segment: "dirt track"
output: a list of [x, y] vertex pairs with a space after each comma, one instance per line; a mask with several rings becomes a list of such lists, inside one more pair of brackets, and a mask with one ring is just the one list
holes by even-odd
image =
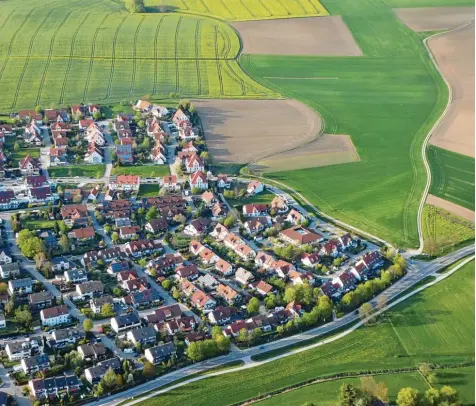
[[293, 150], [280, 153], [269, 158], [258, 161], [253, 166], [255, 169], [266, 172], [272, 172], [294, 170], [352, 162], [356, 162], [360, 160], [357, 152], [349, 136], [347, 135], [333, 135], [325, 134], [309, 144], [307, 144]]
[[193, 102], [202, 121], [209, 150], [216, 161], [220, 163], [238, 163], [245, 164], [302, 144], [312, 141], [321, 129], [322, 123], [320, 118], [316, 112], [307, 106], [294, 100], [194, 100]]
[[437, 207], [441, 208], [466, 219], [473, 222], [475, 221], [475, 212], [471, 210], [458, 205], [430, 194], [427, 196], [426, 203], [427, 203]]
[[408, 8], [394, 9], [394, 11], [399, 18], [410, 28], [415, 31], [433, 31], [447, 29], [453, 29], [474, 18], [475, 7], [426, 7], [424, 8]]
[[340, 16], [329, 16], [323, 17], [298, 18], [241, 22], [232, 24], [242, 37], [244, 47], [242, 52], [247, 54], [293, 55], [353, 56], [362, 56], [361, 51], [348, 28]]

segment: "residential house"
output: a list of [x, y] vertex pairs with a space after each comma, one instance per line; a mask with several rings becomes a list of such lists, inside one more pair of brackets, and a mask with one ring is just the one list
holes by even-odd
[[82, 204], [75, 204], [73, 205], [63, 205], [60, 210], [60, 215], [61, 213], [62, 218], [68, 226], [77, 225], [88, 225], [88, 219], [89, 213], [86, 205]]
[[124, 251], [127, 255], [135, 257], [141, 257], [145, 255], [150, 255], [156, 253], [163, 252], [163, 246], [159, 240], [143, 239], [145, 240], [140, 240], [128, 242], [124, 247]]
[[131, 292], [126, 296], [122, 299], [125, 304], [135, 307], [135, 308], [145, 306], [149, 306], [159, 304], [162, 300], [162, 298], [157, 290], [153, 289], [147, 289], [139, 291]]
[[98, 148], [95, 144], [91, 143], [90, 143], [88, 147], [88, 150], [84, 157], [84, 161], [91, 164], [99, 164], [103, 163], [104, 158], [102, 150]]
[[328, 256], [336, 257], [340, 255], [340, 251], [342, 247], [342, 245], [340, 241], [336, 239], [332, 239], [323, 244], [319, 252], [321, 255]]
[[249, 217], [255, 217], [266, 216], [267, 214], [268, 206], [265, 204], [245, 204], [242, 209], [243, 213], [244, 216]]
[[88, 274], [86, 270], [82, 269], [72, 269], [74, 270], [70, 270], [64, 271], [64, 275], [65, 281], [72, 284], [83, 283], [88, 281]]
[[149, 288], [149, 284], [146, 278], [145, 277], [141, 277], [141, 278], [128, 279], [122, 283], [121, 287], [128, 292], [143, 291], [148, 289]]
[[164, 188], [168, 191], [175, 191], [180, 190], [180, 187], [177, 181], [177, 176], [175, 175], [168, 175], [163, 177], [162, 184]]
[[25, 183], [26, 187], [31, 188], [42, 187], [40, 186], [48, 185], [48, 182], [46, 176], [42, 175], [38, 175], [34, 176], [26, 176], [25, 179]]
[[301, 224], [305, 219], [305, 218], [300, 212], [295, 209], [291, 209], [286, 218], [286, 221], [292, 224], [297, 225]]
[[32, 396], [37, 399], [50, 399], [59, 397], [65, 394], [72, 395], [76, 394], [79, 390], [80, 386], [82, 385], [79, 379], [74, 375], [66, 375], [41, 379], [43, 378], [33, 379], [28, 381], [28, 386]]
[[120, 238], [124, 240], [131, 239], [137, 237], [141, 229], [139, 226], [128, 226], [124, 227], [119, 228], [119, 234]]
[[117, 333], [140, 327], [141, 327], [141, 322], [140, 318], [137, 313], [131, 313], [129, 314], [125, 314], [117, 316], [111, 319], [111, 328]]
[[64, 257], [55, 257], [51, 259], [51, 270], [55, 272], [72, 269], [76, 268], [75, 264], [71, 261], [68, 259]]
[[157, 340], [157, 336], [156, 332], [153, 328], [149, 327], [142, 327], [144, 328], [133, 329], [135, 330], [128, 331], [126, 336], [127, 340], [131, 342], [135, 345], [139, 344], [144, 345], [148, 345], [155, 344]]
[[273, 286], [269, 284], [262, 280], [261, 280], [251, 284], [252, 289], [262, 296], [266, 296], [274, 290]]
[[168, 227], [168, 223], [166, 219], [163, 217], [159, 217], [161, 218], [150, 220], [145, 226], [145, 230], [150, 233], [155, 234], [159, 234], [159, 233], [167, 231]]
[[125, 164], [132, 164], [134, 161], [133, 156], [132, 145], [126, 145], [116, 145], [116, 156], [120, 163]]
[[0, 191], [0, 209], [3, 210], [11, 210], [16, 209], [20, 206], [21, 202], [19, 199], [16, 199], [15, 194], [13, 190], [8, 190], [4, 191]]
[[338, 283], [331, 280], [329, 280], [319, 287], [321, 288], [320, 289], [323, 294], [327, 296], [331, 299], [336, 299], [340, 297], [341, 293], [341, 285]]
[[179, 304], [174, 304], [169, 306], [165, 306], [155, 309], [153, 313], [145, 316], [148, 323], [159, 323], [168, 321], [180, 318], [183, 314], [182, 310]]
[[9, 280], [8, 283], [8, 292], [12, 295], [23, 295], [32, 293], [33, 282], [31, 278], [20, 278], [22, 279]]
[[301, 256], [301, 263], [305, 266], [310, 267], [314, 267], [318, 264], [320, 260], [320, 255], [316, 252], [312, 252], [310, 253], [303, 253]]
[[218, 220], [222, 219], [226, 216], [227, 212], [227, 207], [224, 203], [217, 202], [212, 206], [211, 211], [212, 215], [212, 219], [217, 221]]
[[208, 318], [211, 324], [218, 325], [223, 325], [230, 322], [232, 317], [238, 314], [237, 308], [228, 306], [226, 307], [221, 306], [208, 313]]
[[175, 271], [178, 278], [183, 278], [192, 281], [198, 278], [200, 275], [199, 271], [197, 266], [193, 264], [191, 265], [184, 265], [182, 264], [177, 267]]
[[110, 368], [117, 373], [121, 373], [121, 363], [120, 359], [116, 357], [98, 362], [96, 366], [88, 368], [84, 370], [84, 374], [87, 381], [92, 385], [98, 384], [109, 369]]
[[64, 165], [68, 163], [68, 159], [67, 152], [66, 148], [61, 148], [51, 147], [49, 151], [50, 165], [51, 166], [57, 166]]
[[99, 185], [96, 185], [90, 190], [88, 195], [87, 197], [88, 201], [93, 201], [97, 200], [100, 193], [101, 189]]
[[193, 236], [198, 236], [203, 234], [207, 231], [209, 226], [211, 222], [209, 218], [201, 217], [196, 219], [192, 220], [192, 222], [186, 226], [183, 232], [188, 235]]
[[23, 358], [21, 360], [21, 366], [23, 371], [25, 375], [32, 375], [40, 371], [47, 371], [50, 367], [50, 361], [48, 355], [44, 354], [40, 354], [35, 356]]
[[47, 343], [50, 348], [62, 348], [66, 347], [70, 345], [75, 345], [79, 341], [85, 338], [85, 333], [75, 328], [68, 328], [66, 329], [57, 329], [51, 332], [50, 337], [47, 339]]
[[219, 223], [218, 223], [209, 235], [218, 241], [224, 241], [224, 240], [227, 236], [229, 234], [229, 230], [223, 225]]
[[98, 314], [102, 313], [104, 304], [105, 305], [110, 305], [112, 309], [114, 309], [114, 305], [113, 298], [109, 295], [106, 295], [102, 296], [90, 299], [90, 307], [93, 312], [93, 313]]
[[205, 313], [212, 310], [216, 307], [216, 301], [211, 297], [202, 291], [198, 289], [191, 295], [190, 300], [191, 304], [198, 309], [201, 310]]
[[117, 274], [123, 271], [127, 271], [131, 269], [131, 264], [127, 261], [119, 261], [113, 260], [108, 266], [106, 272], [112, 275]]
[[92, 240], [95, 238], [96, 234], [94, 227], [90, 226], [89, 227], [79, 228], [75, 229], [69, 233], [70, 238], [72, 238], [85, 241]]
[[114, 179], [112, 179], [109, 186], [112, 190], [133, 191], [138, 191], [140, 184], [140, 176], [130, 175], [119, 175]]
[[192, 189], [197, 189], [204, 190], [208, 189], [208, 181], [206, 176], [203, 172], [199, 171], [197, 171], [190, 175], [189, 179], [190, 185]]
[[206, 273], [202, 275], [196, 280], [197, 287], [198, 286], [207, 291], [214, 291], [219, 284], [219, 281], [209, 273]]
[[25, 175], [37, 174], [39, 172], [40, 164], [39, 159], [34, 158], [30, 155], [28, 154], [27, 156], [19, 161], [19, 168], [22, 174]]
[[341, 273], [339, 277], [333, 279], [332, 282], [340, 286], [340, 290], [344, 293], [346, 293], [356, 288], [357, 280], [351, 271], [343, 271], [345, 272]]
[[281, 214], [286, 213], [289, 209], [287, 198], [282, 195], [276, 195], [273, 199], [271, 203], [271, 209], [275, 211], [276, 213]]
[[167, 161], [167, 150], [166, 146], [159, 141], [157, 141], [153, 149], [152, 149], [150, 157], [153, 163], [161, 165], [166, 163]]
[[294, 270], [289, 272], [288, 271], [288, 276], [289, 280], [294, 284], [292, 285], [302, 285], [303, 283], [307, 283], [310, 285], [314, 285], [316, 281], [316, 280], [312, 273], [307, 272], [303, 273]]
[[47, 291], [43, 291], [45, 292], [33, 293], [28, 296], [29, 306], [33, 311], [39, 311], [42, 309], [52, 307], [55, 303], [55, 299], [51, 293]]
[[263, 231], [272, 225], [271, 218], [268, 216], [258, 216], [260, 217], [255, 217], [251, 218], [244, 222], [244, 228], [251, 234], [256, 234], [262, 231]]
[[204, 171], [205, 167], [202, 159], [196, 154], [192, 154], [192, 155], [186, 158], [185, 161], [185, 172], [191, 174], [196, 173], [194, 172]]
[[95, 265], [99, 259], [103, 260], [104, 262], [109, 263], [115, 260], [125, 259], [127, 255], [124, 251], [121, 250], [121, 247], [116, 246], [114, 247], [108, 248], [96, 251], [90, 251], [85, 253], [82, 260], [83, 264], [89, 267]]
[[144, 355], [147, 360], [154, 365], [158, 364], [167, 360], [174, 356], [176, 352], [173, 342], [169, 342], [155, 347], [145, 349]]
[[95, 360], [95, 361], [103, 359], [106, 357], [106, 347], [101, 343], [87, 343], [77, 347], [77, 351], [83, 360]]
[[255, 195], [260, 193], [263, 192], [264, 188], [263, 184], [259, 181], [257, 180], [253, 180], [248, 184], [247, 189], [247, 193], [250, 195]]
[[173, 254], [167, 254], [160, 257], [154, 259], [148, 262], [146, 272], [150, 274], [150, 272], [153, 268], [155, 270], [157, 275], [163, 275], [168, 274], [174, 271], [178, 265], [183, 263], [183, 258], [178, 252]]
[[230, 188], [231, 184], [231, 181], [226, 174], [218, 174], [216, 180], [216, 184], [218, 188]]
[[228, 262], [220, 258], [215, 262], [215, 270], [222, 275], [226, 277], [227, 276], [231, 276], [233, 273], [233, 266]]
[[0, 329], [5, 329], [6, 327], [6, 319], [4, 314], [2, 313], [0, 313]]
[[62, 324], [71, 323], [71, 317], [68, 308], [64, 304], [60, 306], [53, 307], [45, 309], [40, 311], [40, 315], [41, 321], [43, 326], [57, 326]]
[[16, 263], [5, 263], [0, 265], [0, 275], [2, 279], [8, 279], [16, 277], [20, 275], [20, 268], [19, 263], [15, 262]]
[[200, 197], [200, 199], [204, 202], [206, 206], [210, 208], [213, 207], [214, 204], [218, 202], [218, 199], [213, 192], [207, 191], [205, 191]]
[[355, 242], [354, 241], [349, 233], [348, 233], [339, 237], [339, 240], [341, 244], [343, 249], [347, 249], [353, 246], [355, 246]]
[[241, 302], [242, 298], [242, 295], [235, 290], [229, 286], [223, 284], [219, 284], [217, 288], [216, 292], [218, 296], [223, 298], [229, 305], [235, 305], [240, 302]]
[[28, 194], [30, 203], [42, 203], [53, 202], [58, 199], [57, 195], [52, 194], [50, 186], [44, 186], [36, 188], [31, 188], [28, 190]]
[[0, 249], [0, 264], [11, 264], [12, 262], [12, 256], [4, 249]]
[[311, 231], [303, 226], [298, 225], [288, 229], [283, 230], [279, 233], [279, 237], [283, 240], [292, 244], [300, 246], [306, 244], [315, 244], [322, 241], [324, 237], [321, 235]]
[[76, 291], [78, 294], [79, 298], [84, 299], [89, 299], [95, 296], [101, 295], [104, 290], [104, 286], [102, 282], [97, 280], [92, 280], [76, 285]]
[[252, 273], [241, 267], [240, 266], [235, 273], [235, 275], [234, 279], [239, 283], [242, 285], [248, 286], [254, 280], [254, 276]]
[[9, 361], [19, 361], [24, 358], [34, 355], [36, 353], [41, 352], [41, 348], [36, 340], [32, 339], [28, 339], [24, 341], [9, 342], [5, 344], [5, 351], [8, 357]]

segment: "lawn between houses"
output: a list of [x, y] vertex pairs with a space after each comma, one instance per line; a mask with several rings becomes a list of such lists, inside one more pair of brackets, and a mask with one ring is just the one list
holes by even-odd
[[48, 168], [48, 173], [51, 178], [66, 177], [85, 177], [100, 178], [104, 176], [105, 168], [105, 164], [92, 164], [90, 165], [59, 166]]
[[113, 168], [111, 174], [114, 175], [135, 175], [143, 177], [160, 177], [165, 176], [170, 174], [170, 169], [169, 165], [144, 165], [140, 166], [118, 166]]
[[141, 184], [139, 188], [139, 190], [137, 194], [137, 198], [149, 197], [153, 197], [158, 196], [158, 194], [161, 188], [160, 185], [156, 184]]
[[15, 152], [11, 147], [12, 152], [10, 157], [9, 159], [14, 167], [18, 167], [19, 165], [20, 160], [24, 159], [25, 157], [29, 155], [33, 158], [39, 158], [40, 156], [40, 149], [38, 148], [22, 148]]
[[[426, 175], [421, 157], [421, 147], [426, 134], [443, 111], [448, 95], [447, 88], [431, 62], [420, 37], [401, 23], [384, 0], [338, 1], [323, 0], [323, 4], [331, 14], [341, 15], [364, 54], [362, 57], [335, 57], [243, 55], [240, 60], [245, 70], [263, 84], [289, 97], [296, 98], [317, 110], [325, 120], [325, 133], [350, 135], [360, 157], [360, 162], [284, 172], [266, 173], [267, 177], [283, 182], [299, 191], [321, 210], [332, 216], [384, 238], [400, 246], [414, 246], [418, 244], [417, 211], [426, 179]], [[319, 77], [326, 80], [308, 80]]]
[[[177, 389], [155, 398], [149, 399], [141, 404], [168, 406], [178, 405], [211, 406], [222, 405], [225, 398], [228, 404], [241, 402], [256, 396], [310, 380], [335, 374], [415, 367], [421, 362], [429, 362], [444, 365], [452, 365], [474, 362], [474, 260], [446, 280], [416, 295], [395, 307], [379, 324], [361, 328], [338, 341], [247, 370], [209, 378]], [[456, 376], [454, 369], [435, 372], [439, 384], [445, 384], [445, 374], [454, 372], [448, 379], [448, 384], [454, 384]], [[474, 373], [473, 368], [460, 368], [461, 377], [460, 381], [469, 382]], [[465, 386], [459, 390], [464, 391], [468, 404], [474, 403], [474, 396]]]

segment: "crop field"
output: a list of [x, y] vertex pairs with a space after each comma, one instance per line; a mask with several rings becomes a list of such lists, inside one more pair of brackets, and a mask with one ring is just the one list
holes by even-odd
[[279, 96], [257, 83], [243, 73], [236, 60], [240, 47], [240, 41], [234, 30], [228, 24], [202, 16], [183, 15], [171, 13], [129, 14], [120, 3], [92, 0], [76, 1], [56, 0], [45, 4], [34, 0], [21, 1], [10, 0], [0, 3], [0, 87], [2, 91], [0, 111], [16, 110], [38, 105], [46, 106], [83, 102], [121, 101], [147, 94], [157, 97], [168, 97], [170, 92], [177, 92], [182, 96], [221, 97], [249, 97], [258, 98]]
[[475, 199], [475, 162], [474, 158], [462, 155], [433, 146], [429, 146], [427, 150], [427, 155], [432, 174], [432, 180], [430, 189], [430, 193], [449, 201], [474, 211], [475, 207], [474, 203]]
[[143, 177], [160, 177], [168, 175], [170, 173], [170, 169], [169, 165], [145, 165], [143, 166], [136, 166], [120, 167], [116, 167], [112, 169], [112, 175], [137, 175]]
[[[225, 398], [227, 404], [242, 402], [252, 397], [308, 380], [331, 374], [388, 368], [415, 367], [422, 361], [444, 364], [474, 361], [474, 260], [458, 271], [448, 279], [430, 288], [395, 307], [387, 320], [377, 325], [362, 328], [335, 342], [247, 370], [245, 374], [241, 371], [211, 378], [187, 385], [163, 395], [146, 401], [140, 404], [167, 406], [179, 405], [184, 406], [222, 406]], [[420, 348], [416, 354], [414, 346]]]
[[100, 178], [104, 176], [105, 168], [105, 164], [94, 164], [90, 165], [82, 165], [66, 166], [52, 167], [48, 168], [48, 173], [51, 178], [66, 177], [77, 177], [75, 176], [83, 177], [87, 177]]
[[463, 242], [468, 241], [474, 241], [475, 234], [474, 227], [474, 223], [440, 208], [428, 204], [424, 206], [422, 218], [423, 236], [425, 241], [424, 246], [425, 252], [433, 255], [444, 253], [452, 247], [456, 247]]
[[458, 392], [460, 401], [464, 405], [473, 405], [475, 400], [475, 368], [474, 367], [466, 367], [447, 369], [443, 371], [439, 371], [436, 375], [436, 382], [437, 386], [448, 385], [452, 386]]
[[331, 134], [346, 134], [350, 136], [360, 158], [360, 162], [293, 171], [270, 173], [265, 176], [284, 182], [299, 191], [320, 209], [327, 213], [402, 246], [414, 246], [418, 244], [416, 215], [426, 177], [421, 157], [421, 149], [424, 137], [443, 110], [448, 96], [447, 90], [431, 62], [419, 36], [403, 25], [384, 1], [358, 1], [344, 0], [339, 2], [323, 1], [324, 6], [333, 14], [341, 15], [364, 54], [360, 57], [299, 57], [259, 55], [242, 55], [241, 60], [244, 69], [263, 84], [289, 97], [293, 97], [316, 109], [325, 120], [325, 132]]
[[[321, 406], [336, 406], [338, 399], [341, 385], [346, 383], [354, 385], [356, 387], [360, 387], [360, 378], [344, 378], [331, 381], [314, 384], [285, 393], [277, 395], [257, 403], [258, 406], [301, 406], [306, 402], [312, 402]], [[410, 386], [422, 392], [426, 391], [430, 387], [419, 373], [414, 372], [412, 373], [406, 373], [382, 375], [373, 376], [376, 382], [385, 382], [388, 389], [389, 400], [395, 401], [399, 390], [403, 387]]]
[[474, 6], [474, 1], [470, 0], [386, 0], [387, 4], [392, 7], [398, 8], [409, 7], [440, 7], [463, 6]]
[[184, 13], [201, 14], [218, 18], [223, 20], [234, 21], [257, 20], [296, 17], [324, 16], [329, 15], [319, 0], [209, 0], [145, 0], [146, 7], [153, 9], [162, 9]]

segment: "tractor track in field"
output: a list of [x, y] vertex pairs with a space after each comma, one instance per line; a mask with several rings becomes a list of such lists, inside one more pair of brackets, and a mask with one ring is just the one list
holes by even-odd
[[110, 73], [108, 85], [104, 99], [109, 99], [111, 92], [112, 85], [115, 67], [115, 58], [117, 39], [120, 30], [123, 24], [128, 17], [129, 16], [125, 16], [120, 22], [117, 27], [113, 38], [112, 49], [112, 57]]
[[76, 38], [80, 30], [83, 26], [86, 21], [89, 17], [91, 13], [87, 13], [83, 19], [78, 26], [74, 33], [71, 41], [71, 45], [69, 59], [67, 69], [64, 77], [61, 91], [60, 96], [60, 104], [64, 102], [64, 95], [67, 82], [72, 66], [74, 51], [75, 44]]
[[4, 21], [0, 27], [0, 32], [2, 31], [10, 19], [13, 14], [15, 10], [13, 10], [7, 17]]
[[270, 17], [273, 17], [274, 15], [269, 9], [263, 2], [262, 0], [258, 0], [261, 5], [262, 5], [264, 9], [266, 9], [269, 14]]
[[315, 10], [316, 14], [319, 14], [319, 11], [316, 7], [312, 2], [312, 0], [307, 0], [310, 5], [311, 3], [312, 8]]
[[11, 108], [15, 108], [17, 103], [19, 93], [23, 80], [26, 70], [27, 70], [33, 47], [36, 37], [38, 33], [43, 26], [51, 15], [55, 9], [51, 9], [46, 15], [40, 24], [35, 31], [30, 41], [27, 56], [21, 73], [19, 79], [18, 83], [12, 103]]
[[179, 67], [178, 58], [178, 44], [179, 32], [181, 24], [183, 17], [179, 17], [175, 32], [175, 45], [174, 49], [175, 53], [175, 64], [176, 70], [175, 68], [176, 74], [176, 91], [179, 91], [180, 85]]
[[198, 95], [202, 95], [201, 83], [200, 62], [198, 58], [199, 54], [199, 40], [200, 36], [199, 36], [201, 24], [203, 20], [199, 19], [197, 22], [195, 30], [195, 53], [196, 61], [197, 81], [197, 85]]
[[231, 43], [230, 38], [227, 32], [225, 31], [220, 31], [224, 39], [225, 44], [223, 52], [223, 55], [225, 63], [231, 73], [231, 77], [233, 80], [233, 76], [234, 77], [241, 87], [241, 94], [243, 97], [246, 93], [246, 86], [244, 80], [238, 76], [230, 64], [230, 62], [227, 58], [228, 55], [231, 49]]
[[71, 15], [73, 11], [70, 11], [65, 17], [55, 31], [52, 37], [51, 37], [48, 55], [47, 61], [43, 73], [38, 91], [36, 100], [35, 105], [39, 105], [40, 100], [42, 91], [48, 70], [51, 61], [53, 50], [55, 40], [57, 35], [59, 31], [63, 26], [67, 20]]
[[256, 16], [246, 5], [243, 1], [244, 0], [239, 0], [244, 9], [246, 9], [250, 15], [254, 18], [256, 17]]
[[9, 46], [7, 51], [7, 55], [0, 71], [0, 80], [1, 80], [7, 64], [11, 55], [13, 44], [15, 40], [17, 35], [22, 29], [26, 22], [36, 9], [37, 8], [33, 8], [25, 17], [24, 19], [12, 36], [10, 40]]
[[203, 5], [207, 12], [211, 13], [211, 11], [207, 5], [204, 0], [200, 0], [200, 3]]
[[132, 77], [130, 90], [130, 94], [132, 95], [135, 89], [135, 85], [136, 67], [137, 63], [136, 62], [136, 51], [137, 39], [140, 28], [144, 21], [145, 17], [143, 15], [136, 29], [134, 37], [133, 50], [133, 64]]
[[224, 7], [230, 15], [233, 18], [231, 19], [236, 19], [236, 15], [232, 12], [231, 11], [227, 6], [224, 0], [220, 0], [220, 1]]
[[88, 74], [87, 76], [83, 94], [83, 102], [85, 101], [88, 93], [89, 84], [93, 66], [95, 49], [97, 37], [99, 33], [100, 28], [104, 22], [112, 13], [110, 13], [105, 15], [105, 16], [96, 29], [92, 41], [92, 46], [91, 51], [90, 62], [88, 70]]
[[161, 17], [156, 27], [154, 39], [154, 82], [152, 94], [155, 94], [157, 90], [158, 68], [157, 64], [158, 58], [158, 49], [157, 45], [159, 33], [160, 33], [160, 29], [164, 19], [164, 17]]
[[218, 54], [219, 50], [218, 49], [218, 28], [215, 24], [214, 28], [215, 30], [215, 45], [216, 59], [217, 71], [219, 79], [220, 87], [220, 94], [222, 95], [224, 94], [223, 87], [223, 82], [221, 70], [220, 60]]

